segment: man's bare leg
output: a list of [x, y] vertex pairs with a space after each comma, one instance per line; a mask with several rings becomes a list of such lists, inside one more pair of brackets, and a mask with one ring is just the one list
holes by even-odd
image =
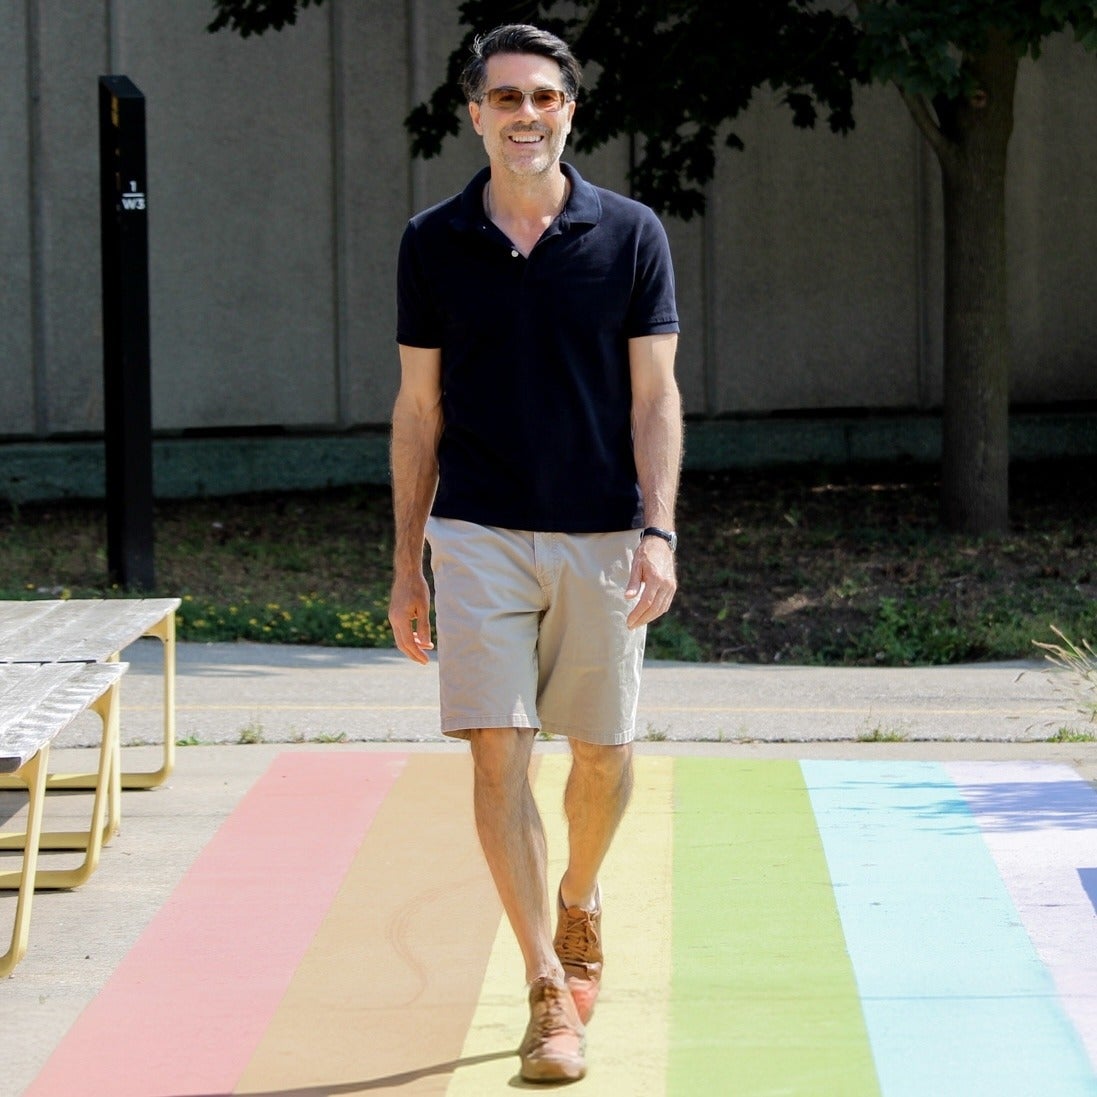
[[633, 785], [632, 746], [628, 744], [616, 746], [598, 746], [571, 739], [573, 761], [565, 791], [564, 804], [569, 830], [569, 862], [559, 888], [564, 906], [594, 909], [599, 871], [629, 801]]
[[599, 747], [572, 740], [573, 763], [565, 791], [565, 809], [569, 826], [569, 863], [560, 887], [554, 945], [581, 1021], [586, 1024], [592, 1016], [600, 990], [603, 964], [601, 925], [601, 899], [598, 887], [599, 870], [630, 798], [633, 781], [631, 746]]
[[549, 910], [546, 841], [542, 823], [529, 783], [528, 772], [535, 733], [534, 729], [479, 729], [470, 733], [474, 771], [474, 806], [477, 829], [486, 860], [506, 914], [516, 936], [525, 964], [527, 983], [545, 977], [562, 982], [564, 972], [554, 951]]
[[529, 782], [528, 771], [535, 732], [530, 729], [480, 729], [470, 734], [474, 767], [474, 811], [481, 845], [505, 911], [523, 955], [529, 991], [530, 1021], [518, 1050], [521, 1076], [526, 1080], [556, 1082], [577, 1080], [586, 1074], [584, 1028], [554, 948], [550, 927], [546, 879], [547, 859], [545, 835]]

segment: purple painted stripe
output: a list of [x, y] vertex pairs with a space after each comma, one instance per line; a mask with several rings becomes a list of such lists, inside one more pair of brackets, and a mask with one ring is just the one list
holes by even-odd
[[945, 767], [967, 801], [1036, 951], [1051, 973], [1065, 1012], [1077, 1028], [1090, 1060], [1097, 1069], [1097, 916], [1094, 881], [1097, 876], [1097, 791], [1067, 765], [1022, 761], [985, 763], [951, 762]]

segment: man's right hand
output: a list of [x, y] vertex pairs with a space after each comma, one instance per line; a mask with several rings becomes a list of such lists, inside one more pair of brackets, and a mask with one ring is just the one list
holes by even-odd
[[430, 635], [429, 611], [430, 607], [430, 591], [424, 575], [420, 572], [406, 577], [396, 576], [390, 597], [389, 618], [397, 648], [415, 662], [425, 665], [429, 662], [426, 652], [434, 648]]

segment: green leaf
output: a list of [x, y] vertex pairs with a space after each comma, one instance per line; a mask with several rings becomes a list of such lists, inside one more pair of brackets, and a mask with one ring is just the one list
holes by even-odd
[[228, 28], [246, 38], [253, 34], [261, 35], [268, 29], [281, 30], [285, 25], [295, 25], [299, 7], [303, 9], [313, 5], [319, 5], [324, 0], [212, 0], [216, 16], [207, 27], [210, 34]]

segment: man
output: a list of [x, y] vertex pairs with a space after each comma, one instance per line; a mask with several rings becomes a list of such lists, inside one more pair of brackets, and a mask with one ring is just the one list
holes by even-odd
[[[565, 1081], [584, 1077], [585, 1035], [602, 975], [600, 868], [630, 796], [635, 715], [646, 625], [667, 611], [676, 590], [674, 512], [681, 452], [681, 407], [673, 369], [678, 327], [670, 257], [664, 230], [647, 207], [589, 184], [560, 159], [575, 110], [581, 69], [563, 41], [535, 27], [510, 24], [478, 38], [462, 78], [472, 124], [490, 161], [462, 193], [412, 218], [401, 243], [398, 278], [400, 386], [393, 413], [392, 464], [396, 538], [390, 619], [398, 649], [420, 664], [428, 662], [430, 592], [423, 571], [424, 543], [429, 541], [435, 588], [443, 733], [468, 739], [473, 757], [475, 822], [485, 857], [524, 958], [531, 1016], [519, 1053], [524, 1080]], [[569, 843], [567, 868], [554, 895], [548, 889], [544, 832], [527, 777], [533, 742], [539, 727], [569, 738], [572, 760], [565, 796]], [[552, 933], [550, 901], [556, 904], [557, 927]]]

